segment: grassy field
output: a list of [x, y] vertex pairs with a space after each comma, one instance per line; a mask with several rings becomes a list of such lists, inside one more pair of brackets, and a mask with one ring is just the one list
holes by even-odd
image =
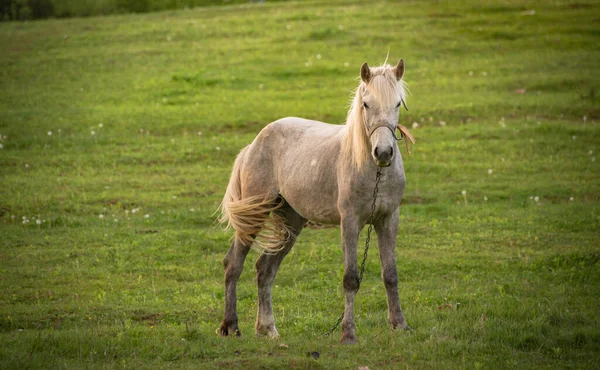
[[[0, 368], [359, 368], [596, 368], [600, 362], [600, 98], [600, 35], [598, 28], [600, 5], [595, 1], [474, 1], [296, 2], [239, 5], [136, 15], [0, 24]], [[417, 142], [410, 157], [404, 154], [407, 179], [397, 250], [401, 301], [412, 332], [391, 332], [387, 327], [385, 298], [376, 248], [372, 248], [356, 306], [358, 346], [339, 346], [339, 331], [329, 338], [323, 336], [343, 310], [342, 261], [338, 228], [306, 228], [282, 267], [272, 294], [280, 340], [256, 338], [253, 331], [256, 308], [253, 256], [248, 260], [238, 288], [241, 339], [221, 338], [214, 334], [223, 313], [223, 260], [231, 235], [215, 225], [215, 212], [226, 186], [234, 156], [269, 122], [284, 116], [299, 116], [342, 124], [363, 61], [377, 66], [388, 54], [392, 64], [402, 57], [406, 62], [406, 79], [412, 92], [400, 121], [411, 128]]]

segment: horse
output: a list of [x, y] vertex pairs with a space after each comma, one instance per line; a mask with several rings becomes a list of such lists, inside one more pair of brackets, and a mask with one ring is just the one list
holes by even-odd
[[252, 247], [261, 253], [255, 264], [258, 289], [258, 308], [255, 331], [258, 336], [279, 337], [272, 310], [271, 289], [281, 262], [291, 249], [307, 221], [340, 225], [344, 267], [343, 280], [345, 303], [340, 344], [352, 344], [357, 342], [354, 315], [354, 300], [360, 284], [357, 262], [357, 244], [360, 231], [370, 220], [372, 202], [377, 170], [381, 170], [380, 181], [371, 223], [377, 233], [381, 267], [381, 276], [386, 290], [388, 311], [387, 320], [392, 329], [409, 329], [399, 301], [395, 248], [399, 222], [399, 208], [406, 181], [402, 157], [397, 144], [396, 131], [401, 104], [405, 104], [407, 88], [403, 78], [405, 67], [402, 58], [395, 67], [385, 64], [373, 68], [364, 63], [360, 70], [360, 81], [350, 105], [345, 125], [336, 125], [294, 117], [283, 118], [269, 124], [260, 131], [251, 144], [242, 149], [235, 160], [230, 180], [220, 207], [221, 214], [219, 220], [235, 231], [231, 246], [223, 261], [225, 280], [225, 301], [224, 318], [216, 332], [223, 336], [239, 336], [236, 295], [236, 287], [246, 256]]

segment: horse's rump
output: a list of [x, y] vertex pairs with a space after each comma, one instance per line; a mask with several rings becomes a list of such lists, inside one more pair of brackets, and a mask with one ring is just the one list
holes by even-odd
[[244, 245], [253, 247], [262, 252], [273, 253], [279, 251], [289, 236], [289, 230], [283, 219], [274, 212], [286, 202], [281, 197], [270, 197], [266, 194], [242, 197], [242, 183], [241, 172], [250, 146], [246, 146], [240, 153], [236, 159], [228, 186], [221, 204], [221, 213], [219, 221], [226, 224], [226, 228], [233, 228], [235, 232], [234, 237]]

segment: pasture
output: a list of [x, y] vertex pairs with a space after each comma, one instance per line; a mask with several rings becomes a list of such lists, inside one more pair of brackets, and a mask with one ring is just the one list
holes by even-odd
[[[600, 127], [599, 3], [594, 1], [429, 1], [308, 1], [235, 5], [131, 15], [0, 24], [0, 368], [371, 368], [595, 368], [600, 361]], [[409, 112], [401, 112], [400, 123], [410, 128], [417, 141], [409, 157], [400, 142], [407, 178], [396, 250], [400, 298], [411, 332], [390, 332], [377, 248], [371, 247], [363, 282], [356, 299], [357, 346], [339, 346], [339, 330], [330, 337], [323, 336], [343, 311], [342, 260], [338, 227], [309, 225], [283, 263], [273, 289], [273, 307], [280, 340], [254, 337], [256, 309], [255, 254], [248, 258], [237, 288], [241, 338], [221, 338], [214, 333], [223, 315], [223, 265], [231, 234], [215, 224], [215, 212], [224, 193], [235, 156], [267, 123], [287, 115], [343, 124], [362, 62], [379, 65], [389, 52], [389, 64], [405, 58]], [[362, 255], [366, 230], [362, 230], [358, 254]]]

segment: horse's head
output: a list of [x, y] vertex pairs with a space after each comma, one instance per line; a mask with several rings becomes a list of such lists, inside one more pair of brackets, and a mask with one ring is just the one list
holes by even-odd
[[392, 161], [398, 150], [395, 133], [400, 107], [404, 102], [405, 94], [404, 83], [402, 79], [404, 72], [404, 62], [401, 58], [396, 67], [385, 66], [370, 68], [366, 62], [361, 66], [361, 78], [362, 82], [359, 91], [362, 104], [361, 109], [365, 128], [371, 148], [371, 155], [378, 167], [386, 167], [391, 165]]

